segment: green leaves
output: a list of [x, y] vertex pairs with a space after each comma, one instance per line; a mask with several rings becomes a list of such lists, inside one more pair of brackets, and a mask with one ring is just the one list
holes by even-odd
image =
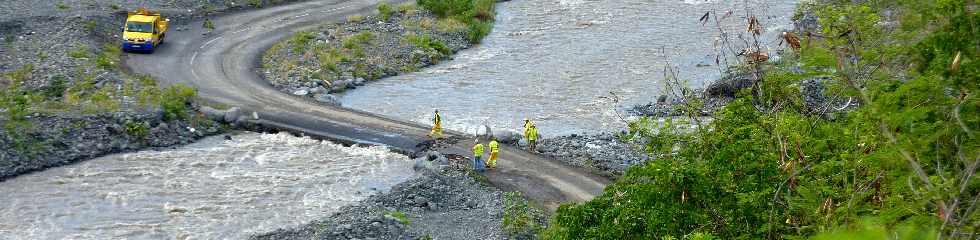
[[[630, 123], [630, 137], [646, 140], [646, 150], [658, 159], [643, 166], [635, 166], [592, 201], [576, 206], [563, 206], [557, 212], [545, 236], [550, 239], [682, 239], [694, 232], [707, 232], [725, 239], [804, 238], [816, 236], [821, 239], [900, 237], [904, 239], [926, 239], [980, 231], [974, 224], [980, 221], [979, 211], [961, 206], [964, 201], [974, 201], [980, 190], [975, 165], [980, 159], [980, 113], [978, 48], [980, 41], [980, 15], [967, 9], [976, 9], [976, 4], [957, 1], [899, 1], [858, 3], [834, 2], [816, 5], [824, 37], [809, 38], [799, 56], [789, 57], [771, 67], [752, 94], [744, 94], [717, 113], [710, 124], [693, 132], [678, 131], [677, 122], [669, 119], [661, 124], [649, 118]], [[831, 117], [811, 116], [801, 105], [799, 81], [824, 76], [835, 93], [861, 100], [858, 109]], [[921, 166], [925, 179], [919, 178], [913, 165]], [[886, 10], [895, 14], [881, 15]], [[768, 110], [761, 113], [757, 106]]]

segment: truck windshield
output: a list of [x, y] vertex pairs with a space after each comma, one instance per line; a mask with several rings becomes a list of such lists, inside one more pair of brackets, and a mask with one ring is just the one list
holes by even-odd
[[143, 22], [127, 22], [126, 30], [132, 32], [136, 32], [151, 33], [153, 29], [152, 30], [152, 25], [151, 23]]

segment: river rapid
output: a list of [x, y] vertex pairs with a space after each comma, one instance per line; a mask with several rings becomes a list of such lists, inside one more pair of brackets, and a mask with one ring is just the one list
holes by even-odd
[[[745, 31], [747, 11], [757, 16], [765, 30], [759, 42], [774, 50], [779, 48], [779, 33], [792, 27], [790, 22], [797, 0], [750, 0], [744, 1], [696, 0], [536, 0], [532, 1], [511, 1], [498, 4], [497, 21], [493, 32], [478, 46], [458, 53], [454, 59], [416, 73], [388, 78], [347, 92], [340, 99], [343, 106], [428, 124], [434, 108], [440, 110], [447, 128], [473, 133], [478, 125], [488, 125], [497, 128], [519, 129], [525, 116], [535, 120], [544, 136], [553, 136], [573, 133], [617, 131], [625, 125], [619, 114], [623, 108], [656, 100], [664, 91], [663, 69], [668, 61], [678, 69], [679, 77], [693, 87], [701, 87], [720, 77], [727, 55], [718, 52], [722, 48], [719, 27], [713, 20], [704, 25], [698, 21], [705, 12], [712, 11], [719, 15], [720, 27], [738, 42], [737, 34], [751, 40]], [[620, 98], [619, 102], [612, 101], [612, 93]]]
[[253, 234], [306, 223], [327, 216], [340, 207], [354, 203], [415, 176], [411, 162], [406, 156], [394, 153], [383, 147], [351, 147], [283, 134], [242, 133], [227, 141], [221, 137], [211, 137], [190, 145], [171, 150], [147, 151], [106, 156], [81, 163], [20, 176], [0, 183], [0, 235], [0, 239], [241, 239]]

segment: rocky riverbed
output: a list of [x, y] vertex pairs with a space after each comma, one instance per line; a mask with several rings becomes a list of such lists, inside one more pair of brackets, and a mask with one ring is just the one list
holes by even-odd
[[644, 146], [641, 142], [626, 140], [612, 133], [603, 133], [601, 134], [577, 134], [541, 139], [536, 149], [538, 153], [551, 157], [570, 165], [585, 168], [603, 176], [614, 178], [621, 175], [631, 166], [645, 163], [651, 159], [643, 150]]
[[[151, 112], [119, 112], [88, 115], [50, 115], [34, 114], [29, 117], [29, 122], [34, 126], [30, 132], [18, 134], [9, 134], [5, 131], [0, 136], [0, 176], [0, 180], [29, 172], [67, 164], [113, 153], [132, 151], [149, 147], [166, 147], [187, 144], [202, 137], [219, 133], [225, 130], [218, 124], [208, 120], [200, 119], [193, 121], [165, 121], [161, 111]], [[8, 123], [0, 120], [0, 124]]]
[[373, 196], [358, 204], [342, 208], [335, 214], [327, 218], [293, 229], [282, 229], [269, 233], [253, 236], [252, 239], [423, 239], [427, 237], [434, 239], [504, 239], [506, 235], [501, 226], [504, 213], [503, 193], [497, 189], [486, 185], [471, 175], [464, 169], [449, 167], [447, 158], [435, 152], [430, 152], [417, 159], [415, 169], [420, 173], [419, 177], [394, 186], [389, 192]]
[[[217, 133], [222, 130], [193, 117], [165, 121], [161, 106], [168, 90], [157, 86], [152, 78], [128, 75], [121, 66], [125, 54], [119, 51], [120, 28], [128, 11], [140, 6], [161, 12], [171, 20], [171, 31], [181, 31], [190, 20], [216, 14], [289, 2], [295, 0], [257, 0], [253, 1], [207, 0], [144, 1], [139, 4], [121, 0], [73, 0], [53, 1], [11, 0], [0, 4], [0, 103], [0, 173], [0, 179], [8, 178], [19, 174], [83, 160], [111, 153], [136, 150], [147, 147], [162, 147], [188, 143], [204, 135]], [[187, 110], [183, 115], [196, 116], [195, 111]]]
[[331, 93], [336, 93], [365, 84], [370, 81], [407, 72], [412, 72], [448, 59], [453, 53], [471, 46], [467, 25], [451, 18], [437, 18], [434, 14], [410, 4], [389, 6], [390, 13], [371, 16], [349, 16], [346, 23], [326, 24], [313, 31], [299, 33], [286, 40], [271, 47], [262, 58], [265, 78], [277, 88], [290, 94], [310, 97], [329, 104], [337, 104], [336, 99]]

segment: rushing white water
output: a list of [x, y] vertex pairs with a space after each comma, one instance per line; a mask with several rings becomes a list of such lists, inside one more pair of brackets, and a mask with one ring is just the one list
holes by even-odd
[[327, 216], [340, 207], [353, 203], [415, 176], [410, 160], [383, 147], [351, 147], [283, 134], [242, 133], [227, 141], [220, 137], [207, 138], [197, 143], [171, 150], [140, 152], [107, 156], [72, 165], [21, 176], [0, 183], [0, 239], [241, 239], [251, 234], [297, 225]]
[[[459, 53], [455, 59], [414, 74], [408, 74], [376, 82], [347, 92], [341, 99], [342, 105], [407, 120], [428, 123], [433, 109], [440, 109], [447, 128], [471, 132], [478, 125], [485, 124], [498, 128], [520, 129], [522, 118], [529, 117], [536, 120], [542, 134], [551, 136], [570, 133], [615, 131], [623, 127], [616, 110], [636, 104], [654, 101], [663, 93], [664, 68], [668, 60], [677, 68], [680, 77], [694, 87], [702, 87], [709, 81], [719, 78], [724, 67], [714, 63], [721, 47], [718, 27], [713, 20], [703, 25], [698, 21], [706, 12], [714, 11], [733, 42], [742, 43], [738, 34], [751, 42], [751, 37], [746, 32], [747, 12], [756, 15], [766, 30], [761, 39], [762, 44], [777, 50], [781, 30], [792, 28], [790, 18], [794, 12], [797, 0], [757, 0], [735, 1], [705, 0], [524, 0], [499, 3], [495, 30], [479, 46]], [[611, 92], [622, 99], [618, 104], [609, 99]], [[725, 57], [733, 54], [721, 54], [720, 62], [724, 63]]]

